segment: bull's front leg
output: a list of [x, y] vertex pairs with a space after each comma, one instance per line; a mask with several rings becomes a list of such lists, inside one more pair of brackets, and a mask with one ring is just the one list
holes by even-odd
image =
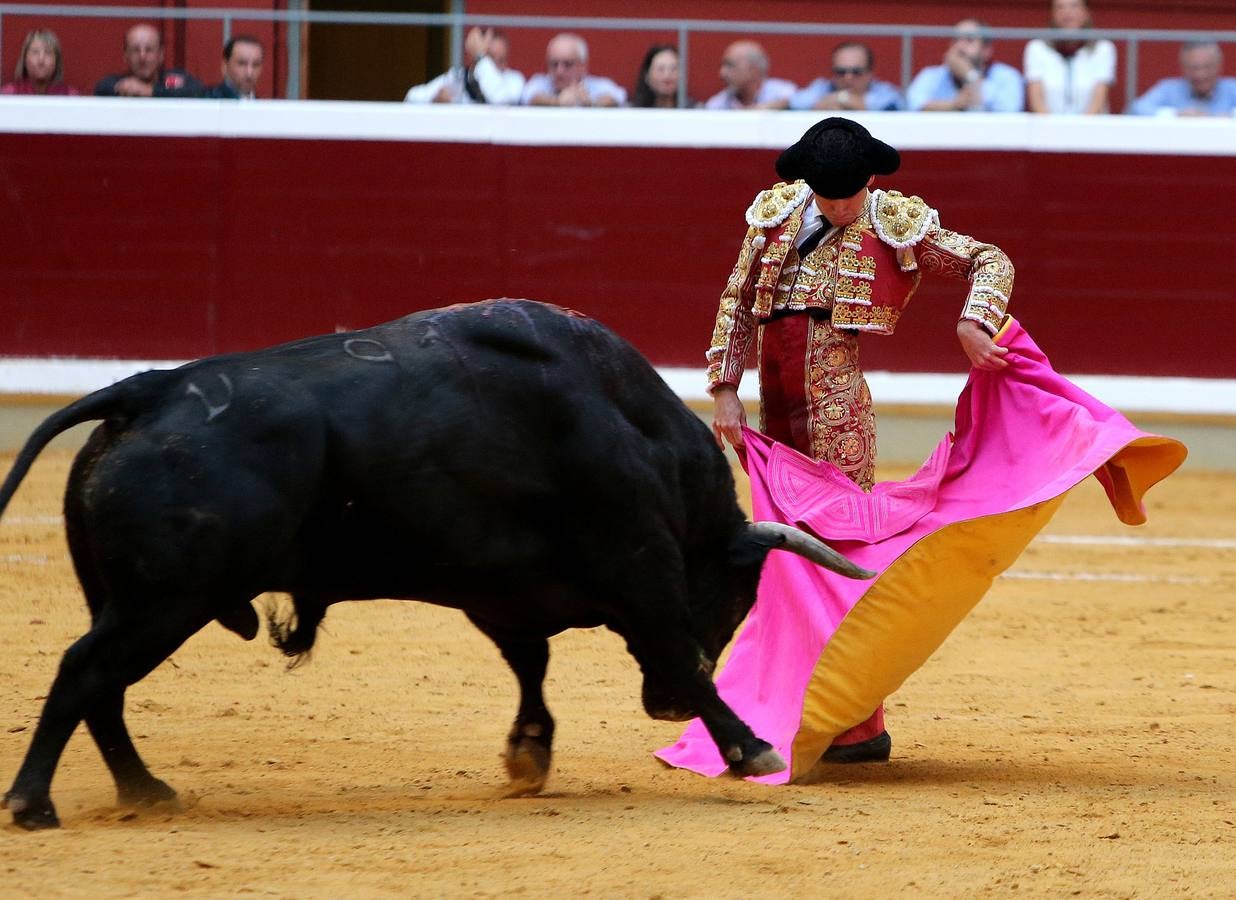
[[469, 615], [470, 620], [496, 644], [518, 679], [520, 690], [519, 709], [508, 737], [504, 760], [510, 782], [503, 796], [512, 797], [534, 795], [542, 790], [547, 780], [551, 762], [554, 721], [544, 702], [543, 685], [549, 658], [548, 641], [542, 637], [513, 636], [510, 632]]
[[787, 766], [783, 757], [767, 742], [757, 737], [720, 697], [711, 678], [711, 667], [701, 649], [685, 629], [672, 627], [660, 622], [660, 627], [641, 629], [639, 638], [627, 636], [628, 647], [639, 663], [644, 674], [644, 701], [646, 710], [653, 718], [677, 720], [697, 716], [701, 719], [721, 754], [733, 773], [742, 777], [761, 776], [783, 771]]

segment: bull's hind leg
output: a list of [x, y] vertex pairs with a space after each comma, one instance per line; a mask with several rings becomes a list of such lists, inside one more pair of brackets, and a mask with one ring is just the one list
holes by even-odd
[[469, 616], [476, 626], [494, 641], [517, 677], [520, 688], [520, 706], [509, 735], [504, 758], [510, 782], [504, 794], [508, 797], [526, 796], [539, 793], [546, 782], [551, 763], [554, 721], [544, 702], [543, 685], [549, 658], [548, 641], [542, 637], [515, 637], [496, 626]]
[[116, 783], [119, 804], [134, 806], [147, 806], [176, 799], [176, 792], [163, 781], [151, 774], [133, 744], [123, 717], [125, 690], [123, 686], [99, 698], [85, 716], [87, 726]]
[[207, 614], [192, 615], [172, 604], [154, 613], [120, 617], [113, 613], [114, 606], [104, 610], [92, 629], [65, 652], [25, 758], [5, 801], [16, 824], [29, 829], [55, 827], [60, 824], [50, 797], [50, 785], [62, 752], [78, 723], [85, 720], [115, 778], [122, 801], [151, 802], [175, 797], [171, 788], [150, 774], [133, 746], [123, 721], [122, 707], [125, 689], [146, 675], [210, 620]]

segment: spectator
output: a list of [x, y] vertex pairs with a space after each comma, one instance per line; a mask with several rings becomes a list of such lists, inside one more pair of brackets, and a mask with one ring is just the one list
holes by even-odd
[[222, 99], [255, 99], [257, 86], [261, 73], [264, 56], [263, 46], [257, 38], [242, 35], [230, 38], [224, 46], [221, 72], [223, 79], [220, 83], [208, 89], [201, 95], [205, 98]]
[[1211, 41], [1198, 41], [1183, 44], [1180, 51], [1180, 64], [1183, 77], [1163, 79], [1135, 101], [1128, 112], [1138, 115], [1165, 115], [1198, 116], [1230, 115], [1236, 112], [1236, 78], [1222, 77], [1223, 55], [1218, 43]]
[[466, 35], [464, 48], [467, 65], [453, 68], [427, 83], [411, 87], [405, 96], [405, 103], [469, 103], [518, 104], [525, 85], [525, 77], [521, 72], [508, 67], [510, 45], [506, 35], [498, 29], [473, 27]]
[[34, 29], [28, 33], [23, 42], [16, 66], [14, 80], [0, 87], [0, 94], [21, 95], [78, 95], [79, 91], [63, 82], [63, 59], [60, 45], [55, 33], [46, 29]]
[[184, 70], [163, 68], [164, 50], [160, 32], [153, 25], [142, 23], [131, 27], [126, 33], [123, 54], [128, 70], [124, 73], [107, 76], [97, 83], [94, 93], [98, 96], [155, 97], [199, 97], [202, 92], [202, 84]]
[[916, 111], [954, 111], [1021, 112], [1024, 107], [1024, 82], [1020, 72], [1006, 64], [992, 61], [993, 45], [983, 23], [975, 19], [965, 19], [957, 23], [956, 35], [944, 55], [943, 64], [924, 68], [914, 79], [907, 92], [907, 107]]
[[792, 96], [789, 105], [791, 109], [894, 111], [904, 109], [904, 101], [898, 89], [890, 83], [874, 79], [874, 54], [870, 47], [860, 42], [843, 42], [832, 51], [832, 78], [819, 77]]
[[547, 46], [547, 72], [536, 74], [529, 78], [522, 94], [522, 102], [529, 105], [590, 106], [620, 106], [626, 103], [626, 92], [609, 78], [587, 74], [588, 48], [583, 38], [571, 33], [561, 33], [552, 38]]
[[[1116, 47], [1108, 40], [1089, 41], [1070, 38], [1048, 42], [1041, 39], [1034, 39], [1027, 43], [1024, 54], [1023, 70], [1026, 84], [1026, 100], [1029, 111], [1036, 113], [1099, 114], [1109, 112], [1108, 97], [1110, 88], [1115, 79], [1116, 61]], [[1091, 27], [1091, 17], [1086, 0], [1052, 0], [1051, 16], [1053, 28], [1077, 31]]]
[[769, 77], [770, 61], [762, 46], [753, 41], [741, 40], [730, 44], [724, 52], [719, 75], [726, 85], [725, 89], [711, 97], [704, 105], [709, 109], [785, 109], [796, 87], [791, 81]]
[[[643, 108], [677, 108], [680, 72], [679, 56], [676, 48], [670, 45], [653, 45], [647, 52], [643, 60], [631, 98], [631, 106]], [[696, 105], [688, 98], [683, 105], [690, 106]]]

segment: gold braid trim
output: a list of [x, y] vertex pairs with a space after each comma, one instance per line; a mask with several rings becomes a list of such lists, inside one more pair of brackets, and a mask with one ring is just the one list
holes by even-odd
[[746, 220], [748, 225], [759, 228], [769, 228], [780, 224], [785, 221], [794, 209], [801, 205], [812, 194], [811, 190], [802, 180], [789, 183], [779, 182], [770, 189], [760, 192], [746, 212]]
[[755, 321], [748, 304], [742, 297], [758, 253], [757, 243], [763, 243], [763, 233], [758, 227], [752, 226], [748, 230], [741, 246], [738, 258], [722, 293], [710, 346], [706, 356], [708, 363], [707, 375], [709, 393], [722, 383], [739, 385], [755, 332]]
[[971, 286], [961, 318], [978, 321], [992, 334], [996, 333], [1004, 319], [1012, 292], [1015, 270], [1008, 256], [996, 246], [978, 241], [971, 237], [941, 228], [936, 228], [928, 233], [917, 247], [917, 258], [921, 270], [970, 281]]
[[871, 192], [869, 199], [869, 213], [876, 232], [881, 241], [899, 250], [911, 247], [919, 243], [933, 227], [939, 227], [937, 212], [916, 195], [907, 197], [895, 190], [876, 190]]

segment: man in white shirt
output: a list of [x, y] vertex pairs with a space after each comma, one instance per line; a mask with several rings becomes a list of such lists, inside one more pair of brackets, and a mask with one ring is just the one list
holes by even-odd
[[545, 106], [599, 106], [604, 107], [623, 106], [626, 101], [626, 91], [610, 79], [588, 74], [588, 47], [583, 38], [572, 33], [561, 33], [552, 38], [547, 47], [547, 71], [530, 77], [523, 91], [521, 102], [528, 105]]
[[741, 40], [730, 44], [724, 53], [719, 75], [726, 84], [725, 89], [710, 98], [704, 105], [709, 109], [786, 109], [797, 85], [787, 80], [769, 77], [770, 61], [762, 46], [753, 41]]
[[465, 67], [455, 67], [427, 83], [410, 88], [405, 97], [405, 103], [468, 103], [513, 104], [518, 103], [525, 84], [523, 73], [508, 67], [509, 41], [502, 31], [489, 28], [472, 28], [465, 39], [465, 53], [471, 64]]

